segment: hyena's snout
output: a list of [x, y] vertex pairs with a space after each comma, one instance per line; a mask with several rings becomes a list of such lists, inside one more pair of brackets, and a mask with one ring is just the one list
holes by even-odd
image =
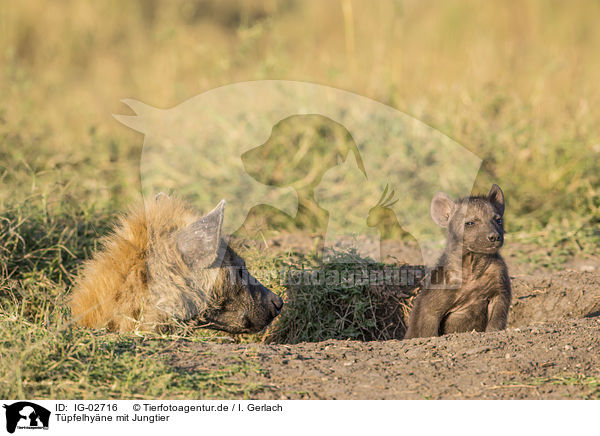
[[266, 308], [270, 317], [269, 323], [273, 319], [280, 314], [284, 303], [282, 298], [265, 287], [260, 285], [261, 304]]
[[[226, 331], [230, 333], [253, 333], [261, 331], [266, 327], [280, 314], [284, 304], [282, 298], [273, 292], [254, 277], [243, 266], [231, 269], [239, 272], [236, 278], [225, 283], [213, 290], [214, 294], [220, 296], [202, 318], [209, 323], [212, 328]], [[225, 270], [221, 270], [222, 275], [228, 275]]]
[[280, 314], [284, 304], [283, 299], [279, 296], [258, 282], [256, 285], [251, 285], [249, 291], [253, 304], [248, 305], [244, 318], [245, 319], [244, 328], [249, 331], [259, 331], [268, 325]]

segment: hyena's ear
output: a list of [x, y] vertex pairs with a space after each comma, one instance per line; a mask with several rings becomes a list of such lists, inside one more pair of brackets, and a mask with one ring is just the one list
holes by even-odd
[[210, 213], [191, 224], [179, 232], [177, 236], [177, 247], [185, 263], [192, 268], [207, 268], [214, 264], [219, 257], [223, 248], [221, 242], [221, 236], [225, 204], [225, 200], [222, 200]]
[[504, 196], [501, 189], [497, 184], [493, 184], [488, 194], [488, 199], [492, 204], [501, 216], [504, 214], [505, 206]]
[[455, 210], [455, 204], [453, 200], [446, 194], [442, 192], [437, 192], [434, 197], [431, 204], [431, 214], [433, 221], [441, 227], [447, 228]]

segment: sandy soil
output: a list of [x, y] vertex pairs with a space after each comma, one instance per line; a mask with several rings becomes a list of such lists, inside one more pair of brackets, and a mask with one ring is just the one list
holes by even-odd
[[577, 374], [600, 378], [600, 318], [559, 321], [521, 328], [510, 328], [503, 332], [489, 333], [465, 333], [427, 339], [364, 342], [327, 340], [323, 342], [289, 345], [192, 343], [184, 345], [173, 357], [173, 363], [183, 369], [190, 371], [235, 364], [240, 358], [257, 363], [262, 371], [245, 376], [245, 380], [262, 384], [265, 390], [253, 396], [260, 399], [540, 399], [588, 398], [600, 396], [600, 386], [572, 375]]
[[258, 371], [244, 376], [246, 381], [258, 383], [265, 388], [254, 397], [262, 399], [535, 399], [600, 398], [600, 280], [600, 258], [571, 259], [560, 272], [530, 268], [525, 264], [516, 262], [516, 248], [505, 254], [511, 275], [513, 290], [513, 301], [507, 330], [493, 333], [466, 333], [426, 339], [363, 342], [330, 340], [322, 342], [291, 345], [184, 343], [170, 356], [172, 364], [186, 371], [221, 367], [239, 362], [239, 358], [256, 363]]

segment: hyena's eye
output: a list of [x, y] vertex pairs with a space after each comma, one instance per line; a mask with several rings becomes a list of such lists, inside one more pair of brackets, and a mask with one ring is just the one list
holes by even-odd
[[474, 226], [475, 224], [475, 222], [473, 221], [467, 221], [466, 223], [465, 221], [465, 226], [468, 227]]

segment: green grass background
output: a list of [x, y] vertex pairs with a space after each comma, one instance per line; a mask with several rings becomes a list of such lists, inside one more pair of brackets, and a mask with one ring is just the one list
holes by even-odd
[[[491, 183], [501, 184], [507, 198], [508, 243], [537, 244], [544, 248], [542, 257], [522, 260], [557, 267], [568, 257], [594, 255], [599, 247], [600, 197], [600, 110], [600, 28], [597, 24], [600, 3], [592, 1], [383, 1], [188, 1], [77, 1], [45, 2], [33, 0], [24, 2], [0, 2], [0, 397], [102, 398], [242, 396], [260, 388], [229, 380], [231, 375], [246, 372], [244, 365], [212, 372], [180, 375], [161, 355], [161, 338], [138, 338], [72, 329], [64, 303], [80, 264], [96, 247], [97, 237], [106, 233], [116, 215], [140, 197], [139, 161], [143, 137], [116, 122], [110, 114], [127, 112], [118, 100], [131, 96], [159, 108], [169, 108], [192, 96], [231, 82], [264, 79], [303, 80], [345, 89], [388, 104], [432, 126], [484, 159], [474, 190], [485, 193]], [[249, 262], [279, 265], [289, 260], [255, 258]], [[255, 337], [237, 340], [263, 340]]]

